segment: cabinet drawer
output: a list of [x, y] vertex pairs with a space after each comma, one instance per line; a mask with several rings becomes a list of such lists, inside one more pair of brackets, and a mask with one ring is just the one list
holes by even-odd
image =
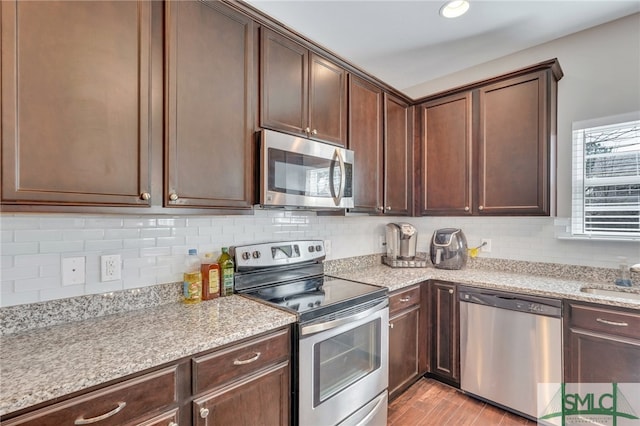
[[[177, 402], [177, 365], [101, 389], [42, 409], [3, 423], [7, 426], [16, 425], [32, 426], [94, 424], [105, 426], [130, 424], [134, 420], [154, 411]], [[94, 422], [88, 421], [94, 418]]]
[[399, 290], [399, 291], [392, 294], [389, 299], [389, 305], [390, 315], [394, 313], [405, 309], [412, 306], [420, 304], [420, 286], [415, 286], [408, 289]]
[[192, 358], [193, 372], [193, 381], [192, 385], [194, 394], [197, 394], [256, 371], [266, 366], [271, 365], [290, 358], [290, 339], [289, 328], [257, 339], [204, 356]]
[[607, 333], [622, 337], [627, 337], [640, 339], [640, 313], [636, 313], [619, 310], [612, 308], [607, 308], [583, 305], [569, 304], [570, 308], [569, 317], [569, 325], [572, 327], [577, 327], [593, 331]]

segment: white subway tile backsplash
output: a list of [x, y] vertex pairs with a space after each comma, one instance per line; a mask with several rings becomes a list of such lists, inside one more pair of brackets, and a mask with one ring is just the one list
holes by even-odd
[[5, 255], [33, 254], [39, 253], [39, 243], [35, 242], [20, 243], [12, 242], [10, 243], [2, 243], [2, 254]]
[[[418, 228], [418, 251], [428, 251], [432, 233], [438, 228], [459, 227], [465, 232], [470, 246], [479, 245], [481, 238], [492, 238], [492, 253], [481, 253], [482, 257], [609, 267], [617, 267], [617, 256], [627, 256], [630, 262], [640, 262], [640, 246], [636, 243], [599, 242], [558, 240], [554, 237], [563, 223], [562, 218], [472, 217], [371, 217], [366, 215], [320, 216], [310, 212], [271, 210], [255, 210], [254, 215], [228, 216], [167, 217], [39, 215], [0, 215], [1, 239], [1, 264], [2, 294], [0, 306], [14, 305], [181, 281], [184, 256], [189, 248], [197, 248], [199, 253], [212, 252], [217, 256], [223, 246], [290, 239], [317, 238], [333, 242], [329, 260], [384, 252], [378, 238], [385, 235], [385, 224], [391, 222], [410, 222]], [[62, 286], [61, 258], [82, 255], [86, 261], [86, 285]], [[104, 254], [120, 254], [122, 258], [122, 281], [100, 283], [99, 258]]]
[[14, 287], [16, 292], [26, 292], [37, 291], [47, 289], [56, 288], [60, 286], [61, 281], [60, 277], [46, 277], [44, 278], [20, 279], [16, 279], [14, 282]]
[[59, 230], [36, 230], [16, 230], [14, 233], [14, 242], [31, 242], [54, 241], [58, 241], [62, 240], [63, 231]]

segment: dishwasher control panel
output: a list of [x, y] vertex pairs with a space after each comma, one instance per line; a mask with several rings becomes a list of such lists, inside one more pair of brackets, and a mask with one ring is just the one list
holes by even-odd
[[557, 317], [561, 316], [562, 302], [558, 299], [546, 298], [499, 291], [481, 289], [461, 286], [459, 289], [459, 298], [461, 302], [465, 302], [488, 306], [538, 315]]

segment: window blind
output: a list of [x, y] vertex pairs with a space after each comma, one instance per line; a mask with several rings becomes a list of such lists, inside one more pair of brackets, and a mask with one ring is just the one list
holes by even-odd
[[573, 146], [574, 156], [573, 181], [572, 234], [582, 236], [602, 236], [626, 238], [631, 237], [640, 237], [640, 119], [591, 127], [573, 127]]

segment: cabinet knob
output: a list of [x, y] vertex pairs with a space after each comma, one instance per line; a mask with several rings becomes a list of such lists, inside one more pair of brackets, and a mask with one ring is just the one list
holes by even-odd
[[467, 211], [471, 210], [470, 209], [469, 206], [465, 206], [464, 210]]
[[199, 412], [201, 418], [206, 419], [209, 414], [209, 409], [205, 408], [201, 408]]
[[317, 135], [318, 133], [317, 129], [313, 129], [311, 133], [314, 135]]
[[178, 196], [176, 193], [171, 193], [169, 197], [170, 201], [174, 201], [178, 200], [179, 197]]
[[172, 422], [169, 423], [168, 426], [178, 426], [178, 423], [172, 421]]
[[391, 206], [387, 206], [385, 209], [386, 211], [390, 211], [391, 210]]
[[307, 126], [304, 130], [304, 132], [308, 134], [311, 133], [311, 129], [308, 127]]
[[481, 204], [478, 208], [479, 210], [483, 210], [484, 208]]
[[150, 199], [151, 198], [151, 194], [147, 192], [142, 192], [140, 196], [141, 199], [146, 201]]
[[377, 209], [375, 210], [382, 212], [384, 211], [384, 207], [383, 206], [379, 206], [375, 208]]
[[454, 290], [452, 289], [450, 289], [448, 290], [450, 294], [453, 294], [454, 292]]
[[392, 330], [394, 328], [394, 324], [393, 323], [389, 323], [389, 326]]

